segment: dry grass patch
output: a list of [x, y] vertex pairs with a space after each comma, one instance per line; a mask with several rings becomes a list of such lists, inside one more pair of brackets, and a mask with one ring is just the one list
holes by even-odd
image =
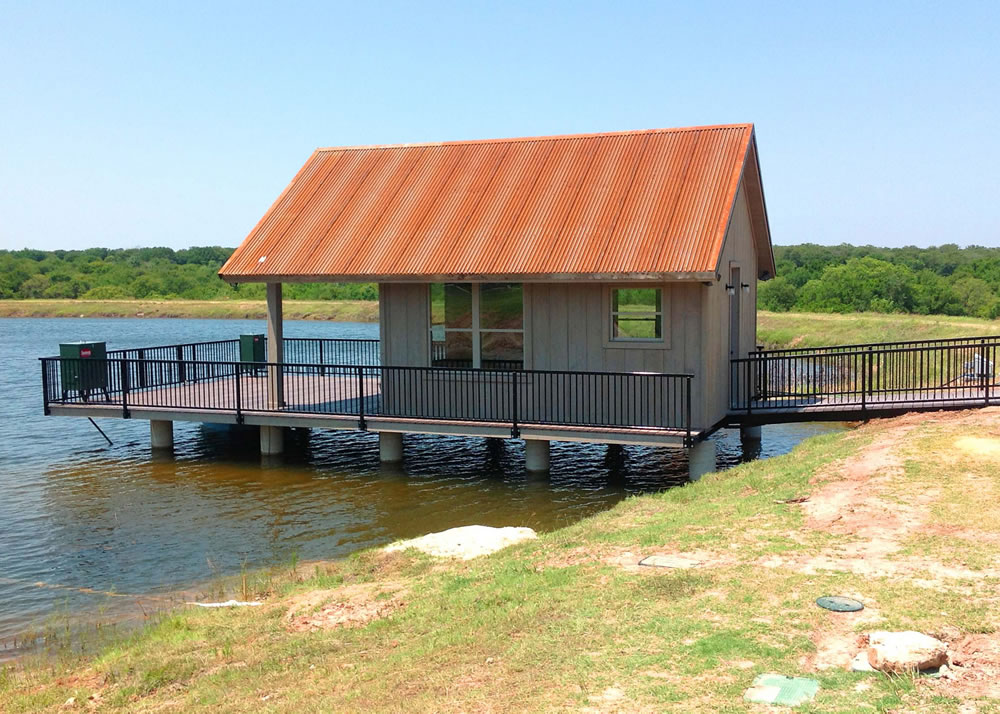
[[359, 627], [388, 616], [405, 605], [406, 586], [400, 582], [385, 582], [357, 584], [329, 590], [310, 590], [279, 603], [280, 607], [286, 608], [284, 616], [289, 630], [296, 632], [312, 632], [347, 627]]

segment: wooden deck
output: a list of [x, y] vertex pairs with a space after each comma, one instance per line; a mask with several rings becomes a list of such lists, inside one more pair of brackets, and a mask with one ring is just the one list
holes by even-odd
[[666, 423], [655, 390], [642, 392], [642, 399], [631, 398], [624, 409], [614, 386], [587, 393], [591, 401], [567, 399], [556, 383], [534, 384], [527, 372], [514, 372], [479, 383], [475, 372], [429, 371], [329, 366], [287, 372], [283, 379], [283, 399], [280, 404], [273, 398], [266, 366], [241, 375], [192, 379], [163, 386], [132, 388], [123, 399], [121, 391], [90, 393], [85, 403], [76, 392], [49, 402], [47, 412], [55, 415], [116, 417], [317, 428], [427, 433], [506, 438], [517, 436], [526, 438], [667, 446], [683, 446], [688, 439], [698, 440], [720, 426], [758, 425], [805, 421], [854, 421], [920, 411], [963, 409], [1000, 404], [1000, 384], [967, 383], [903, 390], [814, 394], [783, 394], [736, 403], [724, 420], [704, 430], [632, 425]]
[[[55, 401], [48, 404], [49, 414], [62, 416], [136, 418], [141, 419], [356, 430], [386, 431], [508, 438], [513, 436], [511, 423], [473, 417], [474, 403], [460, 399], [449, 405], [435, 404], [429, 408], [433, 415], [421, 414], [418, 406], [397, 397], [395, 409], [383, 393], [381, 378], [338, 374], [285, 374], [283, 386], [284, 403], [279, 406], [270, 397], [268, 376], [262, 372], [240, 376], [238, 391], [236, 376], [221, 377], [130, 391], [124, 403], [121, 394], [89, 394], [86, 402], [78, 401], [74, 392], [70, 401]], [[682, 447], [687, 436], [686, 430], [618, 425], [584, 425], [563, 423], [553, 420], [516, 424], [518, 437], [570, 441]]]

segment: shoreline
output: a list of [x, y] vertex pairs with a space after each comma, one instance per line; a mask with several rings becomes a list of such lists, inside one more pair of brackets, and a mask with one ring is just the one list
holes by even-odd
[[[243, 301], [139, 300], [98, 300], [40, 299], [36, 300], [0, 300], [0, 318], [170, 318], [203, 319], [266, 319], [266, 302], [262, 300]], [[285, 300], [283, 306], [285, 320], [303, 320], [349, 322], [378, 322], [378, 301], [321, 301]]]
[[[370, 547], [341, 560], [246, 573], [238, 599], [261, 601], [262, 606], [233, 609], [182, 607], [83, 653], [65, 650], [16, 662], [0, 678], [0, 710], [53, 711], [92, 701], [109, 711], [154, 710], [217, 711], [221, 701], [234, 711], [255, 708], [265, 696], [274, 710], [343, 709], [362, 701], [372, 711], [394, 711], [404, 690], [408, 711], [470, 710], [487, 700], [499, 709], [574, 710], [609, 701], [622, 711], [729, 709], [761, 675], [773, 672], [817, 681], [814, 709], [852, 712], [862, 705], [903, 711], [958, 710], [958, 704], [994, 697], [994, 673], [1000, 670], [1000, 620], [991, 604], [998, 554], [996, 507], [965, 496], [963, 483], [995, 484], [1000, 438], [992, 435], [1000, 408], [875, 419], [851, 432], [812, 437], [787, 454], [711, 474], [688, 486], [624, 500], [611, 509], [487, 556], [464, 561]], [[915, 630], [942, 639], [959, 665], [940, 678], [892, 677], [850, 669], [868, 643], [861, 635], [875, 630]], [[818, 595], [840, 592], [865, 604], [858, 616], [832, 615], [814, 604]], [[660, 568], [640, 565], [651, 554], [670, 563]], [[905, 520], [884, 506], [905, 502]]]

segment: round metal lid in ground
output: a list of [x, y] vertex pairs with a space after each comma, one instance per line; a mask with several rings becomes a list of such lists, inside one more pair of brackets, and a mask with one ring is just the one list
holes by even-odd
[[864, 606], [860, 601], [850, 598], [842, 596], [824, 596], [816, 599], [816, 604], [825, 609], [836, 612], [853, 612], [862, 610]]

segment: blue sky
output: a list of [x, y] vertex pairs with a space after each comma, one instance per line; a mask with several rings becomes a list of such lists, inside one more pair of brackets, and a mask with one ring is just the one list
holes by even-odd
[[741, 3], [705, 5], [691, 2], [441, 3], [4, 2], [0, 4], [0, 248], [41, 248], [238, 245], [316, 146], [409, 142], [586, 132], [754, 121], [756, 128], [774, 242], [1000, 245], [1000, 48], [1000, 3]]

